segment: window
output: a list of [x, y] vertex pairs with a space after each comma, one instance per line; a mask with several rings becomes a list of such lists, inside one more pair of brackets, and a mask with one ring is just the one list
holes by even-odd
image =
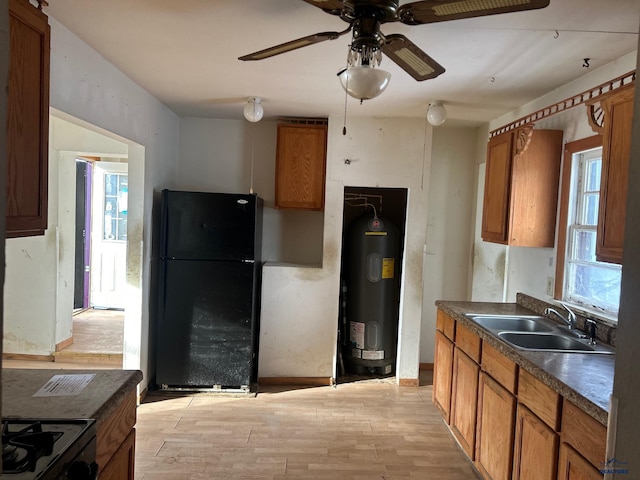
[[556, 290], [556, 298], [560, 297], [569, 303], [612, 316], [617, 316], [620, 295], [621, 273], [621, 266], [597, 261], [595, 256], [602, 159], [602, 149], [600, 145], [593, 146], [594, 142], [589, 143], [575, 142], [566, 146], [565, 162], [570, 162], [563, 173], [563, 198], [561, 204], [565, 211], [561, 213], [561, 226], [559, 234], [565, 242], [559, 241], [558, 252], [558, 264], [562, 263], [563, 273], [556, 277], [564, 280], [560, 291]]
[[128, 178], [127, 174], [111, 173], [105, 174], [104, 224], [103, 240], [110, 240], [125, 241], [127, 237], [127, 216]]

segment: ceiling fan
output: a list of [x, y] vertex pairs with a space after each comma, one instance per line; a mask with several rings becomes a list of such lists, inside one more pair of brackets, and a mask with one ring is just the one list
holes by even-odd
[[[367, 67], [369, 71], [379, 64], [383, 53], [415, 79], [421, 81], [434, 78], [445, 72], [443, 67], [402, 34], [383, 35], [380, 28], [383, 23], [400, 22], [407, 25], [418, 25], [460, 19], [543, 8], [549, 5], [550, 0], [424, 0], [400, 5], [400, 0], [302, 0], [330, 14], [337, 16], [350, 25], [342, 32], [321, 32], [239, 57], [242, 61], [260, 60], [328, 40], [334, 40], [352, 31], [352, 39], [348, 59], [348, 66], [352, 68]], [[337, 74], [341, 75], [349, 69], [345, 69]]]

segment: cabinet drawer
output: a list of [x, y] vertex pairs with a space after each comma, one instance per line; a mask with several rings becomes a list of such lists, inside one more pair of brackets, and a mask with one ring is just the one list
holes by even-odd
[[588, 415], [575, 405], [569, 401], [565, 401], [563, 405], [562, 414], [562, 430], [561, 435], [562, 441], [568, 443], [579, 453], [593, 465], [600, 465], [605, 461], [606, 453], [606, 427]]
[[454, 340], [455, 332], [455, 320], [443, 311], [439, 309], [437, 311], [436, 325], [436, 329], [444, 334], [448, 338], [452, 341]]
[[483, 352], [482, 357], [482, 370], [486, 372], [510, 392], [515, 394], [516, 390], [518, 367], [514, 362], [510, 360], [486, 342], [484, 344], [482, 348]]
[[480, 337], [462, 325], [457, 325], [455, 336], [455, 343], [457, 347], [463, 351], [473, 360], [477, 363], [480, 363], [481, 342]]
[[519, 374], [518, 389], [518, 400], [525, 405], [551, 428], [558, 432], [560, 428], [561, 396], [525, 370], [520, 370]]

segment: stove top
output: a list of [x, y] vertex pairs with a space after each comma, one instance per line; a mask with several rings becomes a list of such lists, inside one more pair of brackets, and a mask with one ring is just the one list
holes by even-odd
[[68, 478], [67, 472], [70, 468], [87, 470], [87, 476], [79, 478], [95, 478], [95, 474], [91, 476], [91, 470], [95, 470], [95, 438], [96, 434], [95, 421], [87, 419], [2, 419], [2, 475], [14, 479], [61, 479]]

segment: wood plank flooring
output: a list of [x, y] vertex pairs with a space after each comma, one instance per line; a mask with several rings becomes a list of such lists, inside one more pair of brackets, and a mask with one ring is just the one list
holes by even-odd
[[121, 368], [123, 360], [124, 312], [115, 310], [89, 309], [73, 316], [73, 344], [54, 354], [55, 362], [94, 364], [103, 364], [112, 365], [116, 368]]
[[150, 392], [138, 409], [136, 456], [136, 480], [234, 480], [238, 479], [265, 480], [297, 479], [330, 480], [465, 480], [478, 478], [472, 466], [448, 431], [431, 401], [432, 386], [398, 387], [392, 378], [340, 384], [335, 387], [289, 388], [278, 386], [262, 387], [256, 396], [221, 394], [180, 395], [161, 392]]

